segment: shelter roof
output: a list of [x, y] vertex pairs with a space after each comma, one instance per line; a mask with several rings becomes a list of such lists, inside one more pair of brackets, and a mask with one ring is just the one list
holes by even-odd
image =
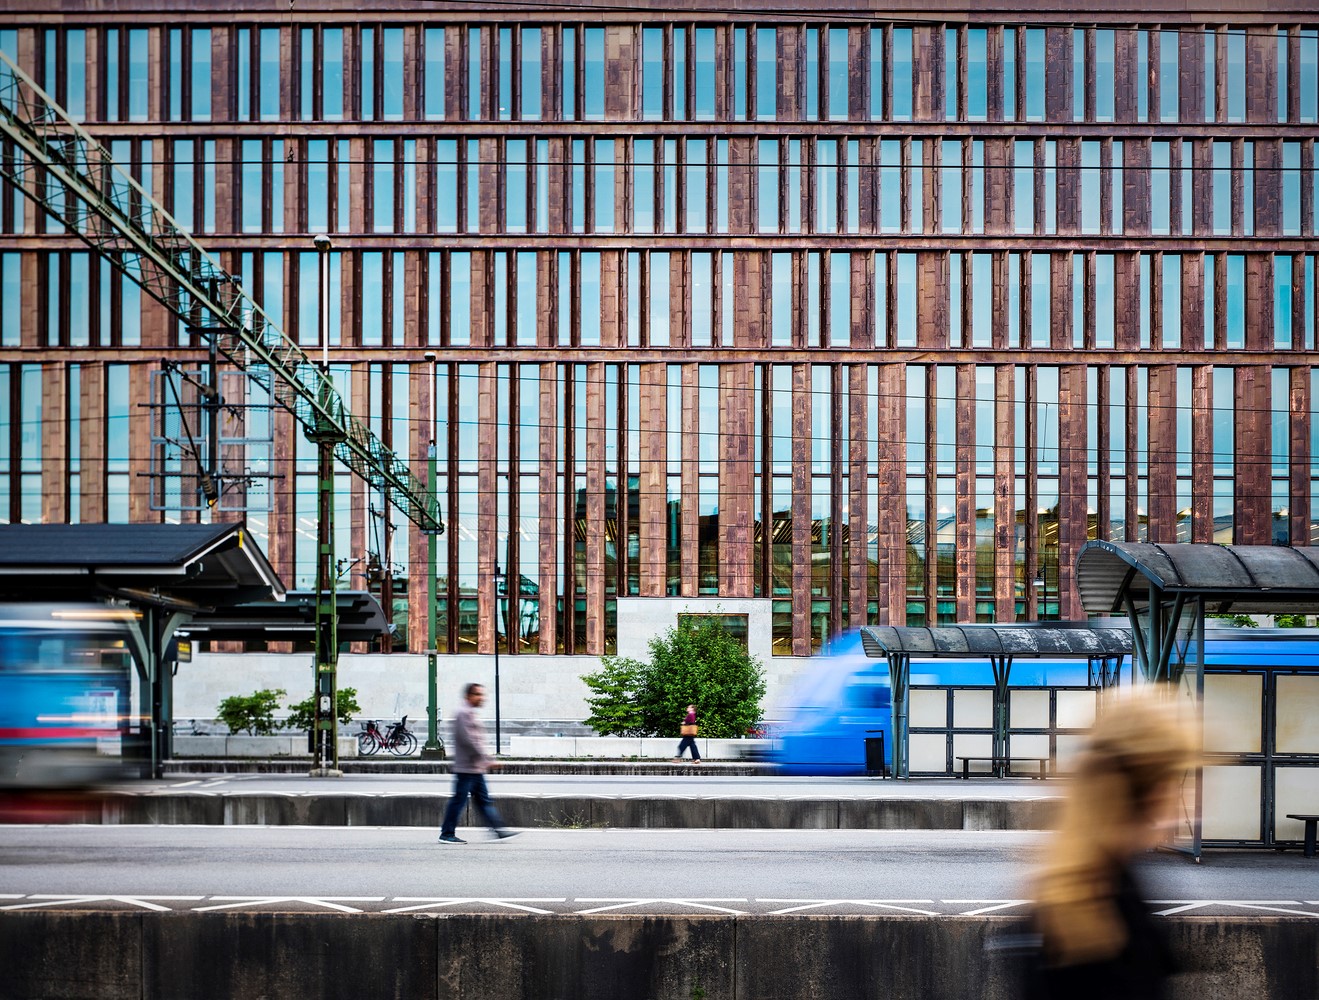
[[[218, 608], [197, 613], [185, 628], [192, 638], [220, 641], [237, 640], [302, 641], [314, 638], [316, 591], [289, 591], [284, 601], [260, 601]], [[378, 600], [366, 591], [339, 591], [335, 594], [338, 615], [337, 634], [341, 642], [370, 641], [389, 632], [389, 623]]]
[[247, 600], [284, 599], [285, 588], [264, 554], [239, 523], [214, 524], [36, 524], [0, 525], [0, 595], [13, 599], [87, 600], [117, 595], [141, 602], [180, 607], [210, 607]]
[[1157, 544], [1092, 541], [1083, 546], [1077, 558], [1077, 579], [1083, 609], [1091, 614], [1113, 614], [1121, 611], [1124, 592], [1138, 605], [1148, 602], [1152, 590], [1162, 591], [1165, 596], [1205, 597], [1208, 613], [1319, 613], [1319, 549], [1268, 545], [1224, 545], [1208, 543]]
[[1129, 629], [1068, 624], [1056, 626], [987, 624], [936, 627], [868, 626], [860, 629], [863, 646], [868, 656], [878, 658], [894, 653], [903, 653], [920, 658], [959, 658], [983, 656], [1048, 657], [1085, 659], [1114, 657], [1132, 652], [1132, 643]]

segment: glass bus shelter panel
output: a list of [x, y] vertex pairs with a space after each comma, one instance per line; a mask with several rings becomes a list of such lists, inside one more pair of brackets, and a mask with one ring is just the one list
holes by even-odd
[[1206, 674], [1204, 681], [1203, 712], [1203, 730], [1204, 750], [1208, 753], [1247, 753], [1256, 754], [1262, 752], [1262, 706], [1264, 679], [1262, 674]]
[[1274, 818], [1274, 841], [1302, 841], [1304, 836], [1304, 825], [1302, 821], [1288, 818], [1288, 813], [1314, 813], [1319, 805], [1319, 766], [1292, 766], [1278, 765], [1274, 770], [1275, 805]]
[[1097, 692], [1091, 689], [1077, 689], [1073, 690], [1058, 690], [1057, 695], [1057, 727], [1061, 729], [1087, 730], [1093, 727], [1097, 711]]
[[909, 697], [909, 726], [913, 728], [943, 728], [947, 726], [948, 718], [948, 690], [941, 688], [936, 689], [911, 689]]
[[[1319, 754], [1319, 675], [1313, 674], [1280, 675], [1276, 675], [1276, 725], [1275, 752], [1281, 754]], [[1314, 812], [1319, 805], [1319, 771], [1314, 771], [1313, 800], [1305, 811]]]
[[1262, 835], [1259, 805], [1262, 792], [1262, 767], [1258, 765], [1210, 765], [1203, 768], [1203, 803], [1202, 837], [1206, 841], [1260, 841]]

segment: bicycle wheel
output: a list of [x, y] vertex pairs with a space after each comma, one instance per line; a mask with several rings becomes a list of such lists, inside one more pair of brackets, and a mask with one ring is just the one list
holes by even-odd
[[375, 754], [379, 748], [379, 744], [372, 734], [368, 732], [363, 732], [358, 735], [358, 747], [359, 755], [364, 756], [370, 756]]
[[410, 732], [404, 731], [396, 736], [390, 747], [390, 752], [397, 756], [408, 756], [416, 750], [417, 746], [417, 738]]

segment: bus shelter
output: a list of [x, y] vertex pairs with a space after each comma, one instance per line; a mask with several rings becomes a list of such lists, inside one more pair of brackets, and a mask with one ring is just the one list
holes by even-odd
[[993, 720], [992, 753], [995, 758], [1007, 756], [1008, 734], [1008, 691], [1013, 663], [1017, 658], [1088, 660], [1092, 685], [1102, 687], [1117, 681], [1123, 658], [1132, 651], [1131, 636], [1125, 628], [1093, 627], [1085, 623], [1051, 623], [1047, 625], [1004, 625], [992, 624], [931, 627], [867, 626], [860, 629], [863, 646], [869, 657], [886, 659], [889, 665], [893, 717], [894, 769], [895, 777], [910, 777], [910, 689], [911, 663], [914, 659], [985, 659], [990, 663], [993, 679]]
[[1205, 761], [1186, 775], [1177, 846], [1198, 858], [1203, 846], [1274, 846], [1299, 838], [1299, 823], [1287, 819], [1286, 812], [1319, 812], [1319, 677], [1319, 637], [1293, 629], [1254, 641], [1265, 649], [1248, 652], [1244, 641], [1254, 629], [1237, 629], [1232, 641], [1215, 643], [1214, 663], [1207, 658], [1206, 617], [1223, 614], [1319, 614], [1319, 549], [1198, 543], [1161, 544], [1090, 541], [1078, 553], [1076, 577], [1083, 608], [1092, 615], [1125, 615], [1130, 622], [1135, 662], [1146, 681], [1167, 683], [1186, 701], [1204, 733]]
[[139, 714], [145, 730], [135, 735], [155, 777], [163, 775], [163, 761], [169, 757], [173, 717], [173, 664], [169, 653], [177, 632], [196, 617], [248, 601], [284, 601], [285, 589], [263, 552], [241, 524], [156, 524], [21, 524], [0, 526], [0, 599], [12, 602], [82, 603], [113, 601], [131, 613], [125, 622], [127, 642], [139, 680]]

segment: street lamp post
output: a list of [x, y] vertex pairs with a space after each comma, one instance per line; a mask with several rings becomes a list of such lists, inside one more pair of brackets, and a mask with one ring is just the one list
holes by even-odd
[[496, 755], [502, 755], [500, 697], [499, 642], [499, 608], [500, 586], [505, 578], [496, 561], [494, 568], [493, 646], [494, 652], [494, 699], [495, 717]]
[[[428, 646], [427, 651], [428, 677], [428, 720], [427, 739], [419, 754], [425, 758], [444, 758], [444, 748], [438, 738], [437, 657], [437, 614], [436, 610], [437, 588], [436, 570], [437, 552], [437, 531], [427, 531], [428, 574], [427, 595]], [[424, 356], [428, 364], [429, 383], [428, 396], [431, 401], [431, 435], [428, 450], [428, 492], [433, 499], [436, 495], [437, 481], [437, 426], [438, 416], [435, 409], [436, 389], [436, 352], [426, 352]]]

